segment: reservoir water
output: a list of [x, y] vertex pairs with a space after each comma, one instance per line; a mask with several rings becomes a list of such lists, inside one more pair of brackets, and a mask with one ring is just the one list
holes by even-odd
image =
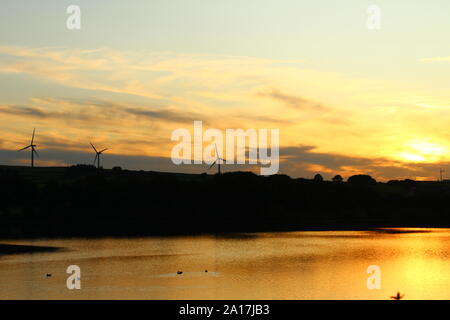
[[[403, 228], [360, 231], [309, 231], [278, 233], [235, 234], [218, 236], [210, 236], [84, 239], [0, 240], [0, 244], [9, 244], [59, 247], [57, 252], [28, 253], [0, 255], [0, 299], [387, 299], [399, 291], [405, 295], [404, 299], [450, 299], [450, 229], [418, 229]], [[66, 272], [68, 265], [78, 265], [81, 270], [81, 290], [69, 290], [65, 283], [69, 276]], [[371, 275], [367, 273], [367, 268], [372, 265], [378, 266], [380, 270], [380, 289], [368, 289], [367, 280]]]

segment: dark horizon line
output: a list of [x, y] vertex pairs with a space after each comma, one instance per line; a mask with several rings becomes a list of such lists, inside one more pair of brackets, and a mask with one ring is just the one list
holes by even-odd
[[[119, 168], [124, 171], [140, 172], [157, 173], [165, 174], [182, 175], [196, 175], [200, 176], [203, 175], [214, 176], [219, 173], [208, 173], [207, 171], [200, 173], [178, 172], [165, 171], [155, 170], [133, 169], [128, 169], [121, 166], [115, 166], [109, 169], [102, 167], [99, 169], [103, 170], [107, 170], [111, 171], [115, 168]], [[96, 166], [92, 164], [81, 164], [75, 164], [64, 166], [36, 166], [32, 167], [25, 165], [4, 165], [0, 164], [0, 168], [17, 168], [33, 170], [34, 169], [64, 169], [79, 166], [84, 166], [93, 167], [93, 169], [98, 170]], [[368, 176], [374, 179], [378, 183], [388, 183], [391, 181], [410, 181], [418, 183], [430, 183], [443, 182], [447, 183], [450, 182], [450, 179], [436, 180], [428, 180], [402, 179], [390, 179], [386, 181], [379, 181], [375, 179], [369, 174], [362, 173], [349, 176], [345, 181], [344, 179], [340, 182], [336, 182], [339, 183], [348, 182], [348, 179], [353, 176]], [[287, 174], [282, 173], [278, 173], [271, 176], [286, 176], [293, 180], [307, 180], [314, 181], [314, 178], [309, 178], [301, 177], [295, 178]], [[235, 171], [229, 171], [223, 172], [220, 174], [239, 173], [251, 173], [257, 176], [261, 176], [252, 171], [248, 170], [239, 170]], [[332, 178], [329, 180], [323, 179], [322, 183], [323, 182], [333, 182]], [[262, 176], [265, 177], [271, 177], [269, 176]], [[318, 173], [316, 174], [322, 175]]]

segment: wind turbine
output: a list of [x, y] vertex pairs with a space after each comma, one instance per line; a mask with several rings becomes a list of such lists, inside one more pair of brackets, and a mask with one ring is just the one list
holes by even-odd
[[217, 162], [218, 170], [218, 174], [221, 174], [221, 165], [223, 161], [227, 161], [226, 160], [220, 157], [219, 154], [217, 147], [217, 144], [215, 144], [216, 156], [217, 157], [216, 159], [208, 169], [209, 171]]
[[27, 146], [17, 151], [20, 151], [18, 152], [25, 150], [29, 148], [31, 148], [31, 166], [33, 169], [34, 165], [34, 156], [35, 154], [38, 158], [39, 156], [36, 150], [36, 146], [34, 143], [35, 132], [35, 128], [34, 127], [32, 137], [30, 145]]
[[96, 154], [94, 161], [94, 166], [97, 161], [97, 168], [100, 169], [100, 155], [105, 151], [109, 149], [104, 149], [100, 151], [97, 151], [97, 150], [93, 144], [91, 143], [90, 143]]

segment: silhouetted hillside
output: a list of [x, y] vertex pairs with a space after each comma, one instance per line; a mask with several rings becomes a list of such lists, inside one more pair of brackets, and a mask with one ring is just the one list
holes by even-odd
[[247, 172], [226, 173], [221, 175], [208, 175], [178, 174], [123, 170], [119, 168], [99, 171], [91, 166], [77, 166], [68, 168], [46, 168], [0, 167], [0, 238], [25, 237], [90, 236], [124, 236], [186, 234], [193, 233], [238, 232], [311, 229], [347, 229], [389, 226], [408, 227], [419, 226], [450, 227], [450, 183], [440, 182], [391, 181], [387, 183], [380, 183], [367, 176], [356, 176], [343, 183], [340, 178], [330, 182], [321, 180], [293, 179], [283, 175], [264, 177]]

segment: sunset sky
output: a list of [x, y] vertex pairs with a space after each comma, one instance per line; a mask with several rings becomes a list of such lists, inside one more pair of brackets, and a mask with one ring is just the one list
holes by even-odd
[[[193, 120], [203, 120], [205, 128], [280, 129], [280, 173], [309, 178], [320, 172], [326, 179], [340, 173], [344, 177], [361, 173], [370, 174], [379, 180], [400, 179], [437, 179], [441, 167], [450, 175], [450, 2], [446, 0], [309, 1], [297, 0], [135, 0], [39, 1], [2, 0], [0, 15], [0, 164], [29, 164], [29, 154], [16, 151], [28, 144], [33, 128], [37, 130], [36, 142], [40, 156], [36, 165], [62, 165], [93, 162], [94, 157], [89, 142], [111, 150], [102, 158], [105, 167], [120, 166], [131, 169], [195, 172], [204, 172], [205, 166], [175, 167], [170, 160], [171, 149], [176, 144], [170, 140], [172, 131], [178, 128], [193, 129]], [[66, 9], [71, 3], [81, 7], [81, 30], [68, 30]], [[381, 10], [381, 30], [367, 29], [367, 6], [377, 4]]]

